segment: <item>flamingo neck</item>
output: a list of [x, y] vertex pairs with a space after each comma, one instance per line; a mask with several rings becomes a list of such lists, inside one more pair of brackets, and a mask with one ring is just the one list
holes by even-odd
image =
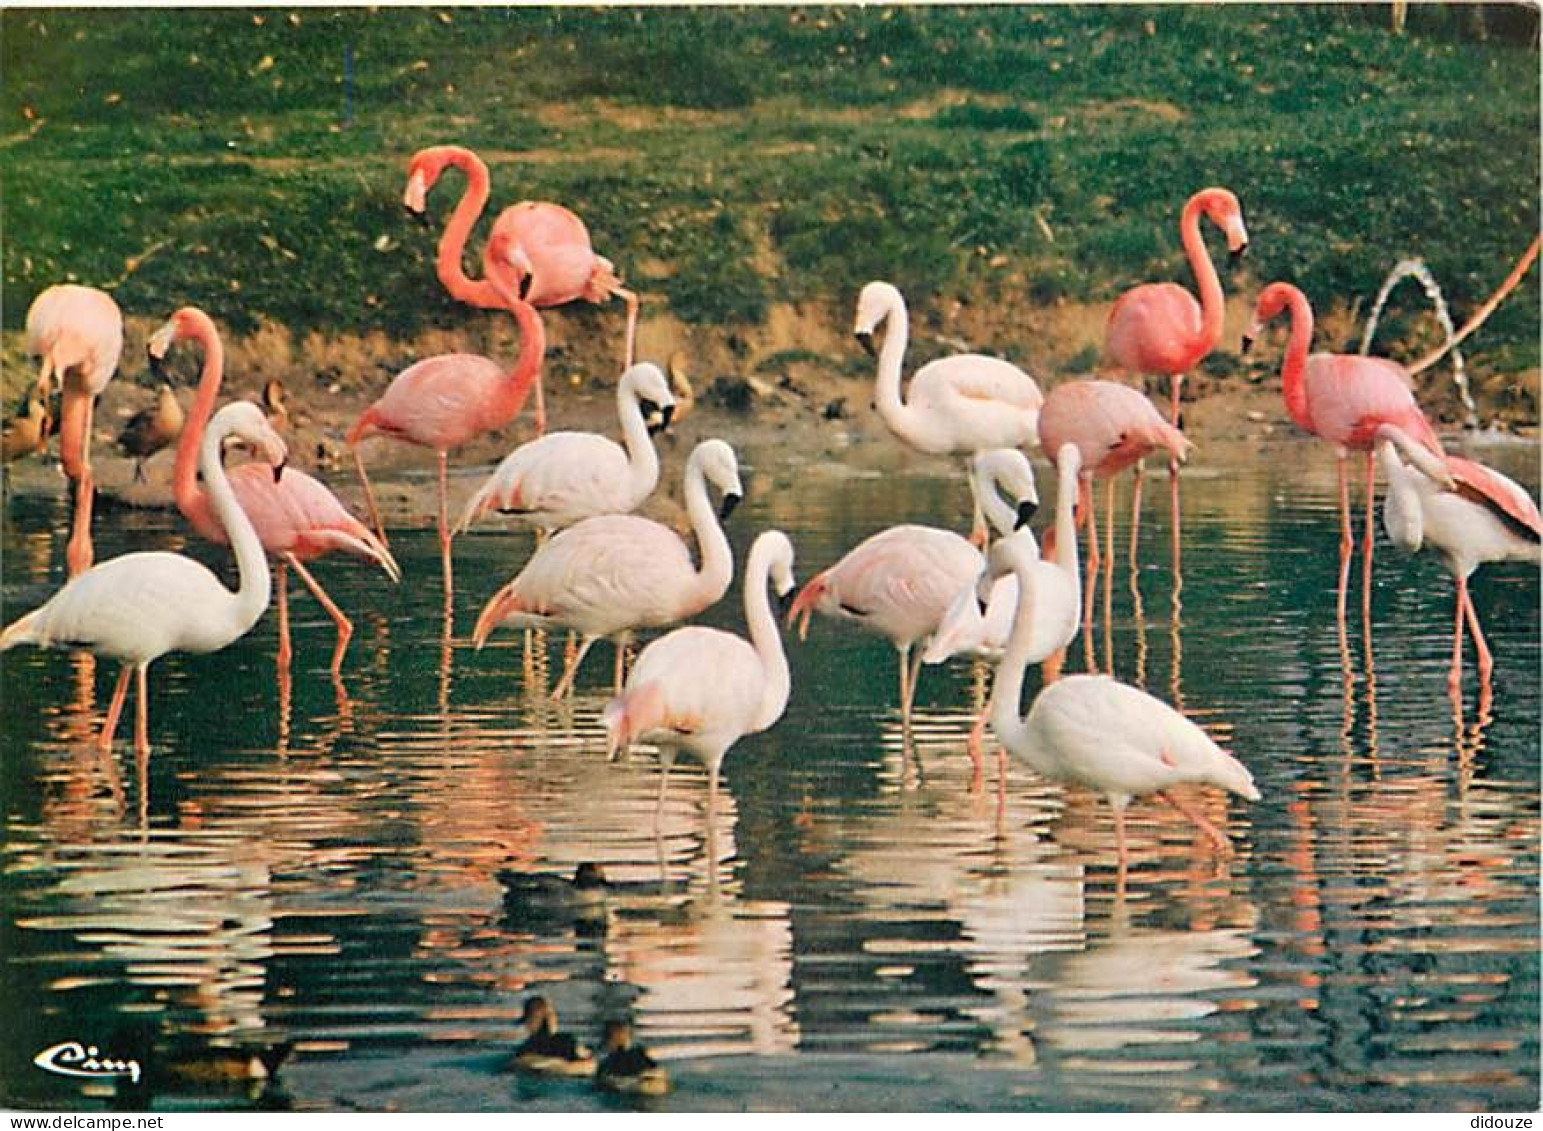
[[179, 511], [191, 522], [197, 524], [208, 506], [207, 487], [200, 489], [197, 473], [202, 469], [201, 444], [218, 396], [223, 376], [223, 345], [212, 320], [201, 311], [189, 308], [179, 313], [179, 337], [190, 337], [202, 346], [204, 357], [199, 383], [178, 442], [173, 479], [174, 498]]
[[999, 742], [1011, 750], [1021, 750], [1028, 742], [1028, 727], [1019, 710], [1027, 667], [1031, 659], [1034, 630], [1034, 582], [1032, 570], [1020, 566], [1014, 568], [1019, 587], [1018, 602], [1009, 636], [997, 668], [997, 673], [991, 692], [990, 722]]
[[908, 342], [908, 313], [902, 298], [897, 293], [884, 320], [885, 328], [884, 339], [879, 353], [875, 390], [875, 399], [878, 412], [892, 430], [903, 435], [909, 432], [913, 414], [901, 398], [902, 366]]
[[1293, 286], [1286, 290], [1290, 321], [1290, 333], [1282, 367], [1283, 396], [1289, 414], [1298, 425], [1308, 431], [1314, 431], [1306, 381], [1306, 365], [1313, 332], [1313, 312], [1304, 294]]
[[767, 593], [772, 558], [777, 549], [774, 543], [759, 540], [752, 550], [746, 567], [744, 605], [750, 641], [761, 661], [766, 678], [760, 712], [755, 721], [756, 730], [766, 729], [781, 716], [790, 695], [791, 679], [783, 642]]
[[499, 304], [512, 313], [520, 330], [521, 339], [520, 352], [493, 402], [493, 411], [500, 425], [512, 419], [520, 412], [531, 390], [539, 380], [543, 363], [546, 342], [543, 324], [539, 314], [533, 306], [521, 300], [511, 298]]
[[206, 432], [199, 451], [199, 468], [203, 476], [208, 500], [214, 515], [226, 533], [237, 563], [239, 582], [232, 608], [232, 617], [242, 633], [252, 626], [267, 608], [270, 598], [271, 578], [268, 560], [250, 520], [237, 501], [223, 466], [221, 445], [233, 429], [222, 423]]
[[1075, 606], [1081, 607], [1081, 581], [1076, 523], [1075, 506], [1080, 490], [1080, 479], [1078, 473], [1064, 465], [1059, 468], [1054, 529], [1054, 552], [1051, 562], [1064, 573], [1071, 585]]
[[969, 477], [969, 482], [982, 514], [993, 531], [1002, 538], [1012, 534], [1018, 523], [1018, 514], [1004, 499], [999, 483], [989, 475], [978, 475], [976, 469], [972, 464]]
[[1207, 200], [1207, 194], [1203, 192], [1195, 195], [1187, 203], [1181, 215], [1181, 239], [1190, 266], [1198, 285], [1201, 310], [1201, 323], [1200, 334], [1194, 345], [1199, 357], [1209, 354], [1220, 340], [1224, 316], [1224, 299], [1219, 277], [1201, 234], [1200, 223]]
[[460, 169], [466, 177], [466, 187], [443, 232], [437, 248], [436, 275], [453, 299], [486, 308], [504, 305], [497, 293], [486, 280], [473, 280], [464, 271], [464, 250], [472, 228], [484, 210], [490, 195], [490, 176], [485, 163], [470, 150], [455, 146], [442, 147], [443, 164]]
[[703, 607], [720, 596], [732, 580], [733, 566], [732, 550], [714, 509], [700, 461], [694, 457], [687, 462], [684, 486], [685, 504], [691, 527], [697, 538], [701, 554], [701, 567], [694, 581], [691, 605]]
[[617, 393], [618, 411], [624, 442], [628, 455], [628, 475], [634, 487], [645, 494], [657, 483], [659, 472], [658, 455], [648, 431], [630, 369], [619, 384]]

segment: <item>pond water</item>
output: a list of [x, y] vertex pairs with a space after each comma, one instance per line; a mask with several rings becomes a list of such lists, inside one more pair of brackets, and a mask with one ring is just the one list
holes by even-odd
[[[603, 1019], [627, 1016], [676, 1080], [659, 1109], [1533, 1110], [1539, 1101], [1539, 575], [1519, 564], [1482, 571], [1474, 595], [1497, 659], [1492, 712], [1478, 711], [1470, 662], [1462, 717], [1445, 697], [1452, 587], [1436, 560], [1378, 548], [1371, 636], [1355, 612], [1343, 645], [1333, 615], [1337, 533], [1331, 456], [1305, 440], [1192, 468], [1183, 477], [1183, 574], [1178, 603], [1169, 562], [1166, 475], [1150, 474], [1137, 573], [1129, 572], [1121, 518], [1109, 632], [1096, 635], [1098, 662], [1183, 708], [1237, 751], [1264, 793], [1257, 805], [1206, 795], [1238, 851], [1219, 862], [1177, 813], [1146, 800], [1131, 807], [1132, 866], [1124, 892], [1116, 891], [1112, 815], [1100, 797], [1047, 784], [1019, 766], [973, 790], [966, 746], [974, 679], [967, 664], [924, 670], [911, 743], [899, 730], [893, 650], [883, 641], [817, 618], [806, 642], [789, 641], [794, 693], [781, 723], [731, 750], [711, 826], [701, 767], [678, 761], [657, 815], [658, 761], [647, 751], [607, 764], [598, 719], [611, 679], [608, 647], [598, 646], [570, 703], [545, 702], [563, 641], [527, 658], [520, 633], [504, 629], [480, 652], [465, 641], [479, 606], [529, 554], [529, 535], [486, 527], [458, 541], [454, 633], [446, 641], [432, 525], [392, 530], [404, 584], [338, 561], [316, 571], [358, 626], [340, 686], [327, 677], [332, 624], [297, 586], [293, 680], [275, 683], [273, 617], [220, 655], [164, 659], [151, 670], [151, 756], [142, 778], [124, 729], [110, 758], [91, 747], [115, 673], [77, 655], [13, 649], [3, 659], [3, 1012], [16, 1031], [0, 1053], [0, 1102], [27, 1107], [578, 1110], [626, 1106], [580, 1082], [533, 1081], [504, 1071], [526, 995], [546, 993], [567, 1028], [594, 1042]], [[773, 450], [744, 449], [749, 497], [730, 523], [739, 562], [755, 533], [774, 524], [793, 536], [802, 581], [872, 531], [901, 520], [965, 526], [966, 488], [945, 461], [907, 459], [877, 445], [865, 455], [792, 468]], [[159, 1082], [140, 1092], [41, 1072], [31, 1057], [64, 1040], [111, 1048], [127, 1034], [169, 1050], [293, 1041], [294, 1054], [266, 1090]], [[8, 502], [2, 538], [7, 621], [61, 584], [63, 501], [29, 496]], [[501, 870], [565, 876], [592, 859], [613, 882], [600, 920], [506, 911]], [[180, 548], [217, 563], [172, 514], [103, 509], [97, 519], [98, 558], [138, 548]], [[1486, 454], [1537, 492], [1536, 448]], [[741, 625], [738, 584], [704, 621]], [[1055, 476], [1040, 464], [1041, 521], [1047, 522]]]

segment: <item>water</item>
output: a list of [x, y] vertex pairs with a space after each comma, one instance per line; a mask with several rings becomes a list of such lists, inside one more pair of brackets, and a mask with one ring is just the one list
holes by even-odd
[[[481, 653], [463, 643], [478, 606], [527, 555], [528, 537], [489, 529], [457, 543], [456, 636], [444, 642], [435, 543], [429, 527], [394, 532], [403, 586], [339, 562], [316, 570], [358, 625], [340, 688], [327, 677], [332, 625], [296, 586], [294, 680], [276, 688], [272, 618], [219, 656], [167, 658], [152, 669], [151, 754], [144, 781], [124, 738], [106, 759], [90, 746], [114, 674], [68, 654], [18, 650], [4, 655], [3, 1012], [17, 1032], [0, 1056], [0, 1100], [35, 1107], [556, 1110], [624, 1107], [580, 1082], [527, 1081], [503, 1070], [526, 995], [545, 992], [567, 1027], [593, 1040], [604, 1017], [628, 1016], [677, 1081], [661, 1109], [1507, 1110], [1538, 1105], [1539, 610], [1537, 573], [1521, 565], [1486, 569], [1473, 588], [1497, 661], [1493, 717], [1476, 715], [1471, 664], [1461, 721], [1445, 697], [1452, 591], [1437, 562], [1378, 549], [1371, 654], [1356, 615], [1343, 651], [1332, 611], [1337, 537], [1331, 456], [1306, 441], [1195, 467], [1185, 475], [1183, 585], [1175, 618], [1164, 474], [1151, 474], [1134, 591], [1119, 522], [1112, 630], [1095, 638], [1120, 675], [1174, 700], [1233, 747], [1257, 777], [1263, 802], [1204, 801], [1233, 837], [1237, 858], [1218, 862], [1182, 818], [1152, 801], [1131, 808], [1133, 864], [1124, 896], [1116, 893], [1112, 820], [1102, 799], [1049, 785], [1014, 766], [999, 798], [994, 765], [975, 791], [965, 750], [973, 678], [967, 666], [924, 671], [913, 743], [902, 741], [889, 645], [824, 620], [790, 648], [795, 693], [780, 725], [732, 750], [711, 828], [701, 768], [677, 762], [656, 824], [657, 761], [646, 751], [607, 765], [597, 719], [611, 675], [607, 648], [590, 658], [573, 703], [551, 706], [526, 685], [521, 634], [503, 629]], [[881, 525], [968, 514], [963, 478], [879, 444], [800, 468], [772, 449], [745, 449], [750, 498], [730, 526], [740, 557], [756, 531], [777, 524], [793, 535], [804, 579]], [[156, 1082], [139, 1094], [41, 1072], [30, 1058], [57, 1041], [120, 1042], [150, 1034], [156, 1051], [293, 1040], [296, 1052], [268, 1089]], [[59, 584], [63, 502], [14, 498], [2, 532], [7, 620]], [[506, 915], [499, 870], [568, 875], [583, 860], [601, 861], [615, 885], [598, 928], [566, 914]], [[102, 511], [98, 555], [151, 546], [195, 551], [173, 515]], [[1534, 448], [1488, 455], [1536, 490]], [[738, 588], [707, 620], [740, 624]]]

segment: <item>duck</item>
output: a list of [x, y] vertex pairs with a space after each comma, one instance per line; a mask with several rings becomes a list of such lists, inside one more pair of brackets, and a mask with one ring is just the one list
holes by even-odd
[[50, 382], [46, 377], [41, 379], [28, 394], [18, 412], [4, 423], [3, 436], [0, 440], [0, 457], [7, 463], [30, 454], [40, 454], [46, 450], [47, 441], [53, 430], [54, 421], [49, 405]]
[[599, 1090], [626, 1095], [652, 1097], [664, 1096], [672, 1089], [672, 1083], [668, 1072], [654, 1060], [643, 1046], [632, 1044], [632, 1026], [626, 1021], [612, 1019], [605, 1024], [602, 1058], [596, 1071], [595, 1082]]
[[528, 1037], [514, 1052], [512, 1066], [520, 1071], [540, 1075], [573, 1076], [589, 1076], [595, 1072], [596, 1064], [593, 1052], [571, 1035], [559, 1031], [556, 1011], [547, 998], [541, 995], [533, 995], [525, 1001], [521, 1022], [526, 1026]]
[[265, 383], [259, 395], [258, 403], [268, 417], [271, 424], [281, 432], [290, 424], [290, 418], [285, 387], [280, 379], [272, 378]]
[[532, 926], [559, 921], [571, 922], [575, 928], [603, 926], [609, 885], [604, 870], [598, 863], [587, 861], [578, 865], [571, 879], [548, 873], [527, 873], [504, 869], [497, 876], [504, 889], [504, 907], [507, 918], [518, 925]]
[[156, 403], [132, 416], [119, 433], [117, 442], [121, 450], [135, 460], [134, 482], [145, 482], [144, 464], [146, 460], [173, 442], [181, 433], [185, 419], [185, 414], [170, 384], [163, 382], [159, 387]]

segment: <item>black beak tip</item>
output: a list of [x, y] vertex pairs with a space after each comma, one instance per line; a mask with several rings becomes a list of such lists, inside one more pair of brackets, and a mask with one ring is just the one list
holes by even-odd
[[1014, 529], [1021, 529], [1029, 524], [1038, 509], [1038, 501], [1025, 500], [1018, 502], [1017, 511], [1017, 516]]
[[854, 336], [867, 354], [871, 357], [876, 357], [877, 353], [872, 334], [868, 332], [857, 332]]
[[1229, 251], [1229, 259], [1230, 263], [1235, 264], [1244, 258], [1248, 250], [1249, 245], [1245, 242], [1237, 248]]
[[1241, 338], [1240, 350], [1240, 354], [1247, 355], [1250, 351], [1254, 343], [1254, 337], [1250, 334], [1246, 334]]
[[283, 473], [287, 464], [287, 460], [281, 460], [279, 463], [273, 466], [273, 478], [275, 483], [280, 482]]
[[742, 501], [743, 496], [735, 493], [729, 493], [724, 495], [720, 509], [719, 516], [720, 522], [726, 522]]
[[778, 614], [776, 619], [780, 622], [784, 619], [791, 608], [796, 591], [792, 586], [786, 591], [777, 595]]
[[531, 275], [527, 273], [521, 277], [518, 289], [518, 297], [523, 301], [527, 301], [533, 285], [533, 279]]

